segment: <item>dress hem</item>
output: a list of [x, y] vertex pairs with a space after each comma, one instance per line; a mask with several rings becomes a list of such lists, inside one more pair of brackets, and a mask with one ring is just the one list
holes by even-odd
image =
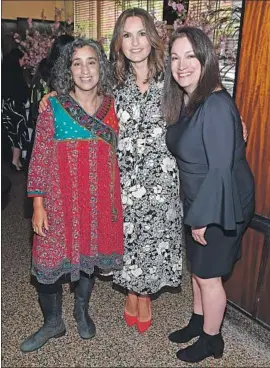
[[131, 285], [125, 284], [121, 284], [114, 281], [112, 282], [116, 285], [123, 288], [138, 294], [145, 295], [155, 294], [159, 292], [164, 288], [174, 288], [174, 289], [178, 288], [182, 286], [182, 277], [179, 277], [177, 282], [175, 283], [170, 283], [162, 284], [162, 286], [150, 290], [150, 289], [143, 291], [138, 288], [134, 287], [131, 287]]
[[104, 270], [121, 270], [123, 267], [123, 256], [118, 254], [111, 254], [109, 255], [99, 255], [95, 257], [80, 256], [80, 263], [75, 265], [71, 263], [68, 259], [63, 260], [60, 266], [56, 267], [52, 269], [49, 269], [33, 261], [32, 266], [31, 272], [37, 279], [39, 283], [46, 284], [53, 284], [60, 278], [64, 275], [70, 274], [71, 278], [71, 282], [75, 282], [79, 280], [81, 271], [89, 275], [93, 274], [95, 267], [100, 268]]

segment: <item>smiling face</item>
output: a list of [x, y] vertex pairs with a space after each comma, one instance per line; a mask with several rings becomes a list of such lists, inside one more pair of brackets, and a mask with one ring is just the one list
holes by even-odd
[[136, 16], [132, 16], [127, 18], [124, 25], [123, 33], [122, 46], [122, 50], [126, 58], [130, 60], [133, 63], [138, 63], [142, 62], [146, 60], [150, 54], [151, 50], [151, 46], [146, 35], [146, 30], [140, 17]]
[[76, 49], [73, 55], [71, 67], [72, 78], [74, 82], [75, 88], [79, 89], [82, 91], [89, 91], [97, 88], [99, 82], [100, 74], [100, 70], [98, 57], [94, 49], [89, 46], [84, 46], [84, 47]]
[[202, 69], [199, 61], [195, 55], [191, 44], [187, 37], [176, 38], [172, 46], [171, 53], [171, 68], [172, 74], [175, 80], [185, 91], [189, 96], [197, 88], [200, 78]]

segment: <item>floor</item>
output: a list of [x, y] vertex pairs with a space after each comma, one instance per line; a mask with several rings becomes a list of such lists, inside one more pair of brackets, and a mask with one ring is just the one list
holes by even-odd
[[[12, 173], [4, 162], [2, 166], [2, 173], [8, 175], [12, 182], [9, 205], [2, 211], [2, 367], [187, 367], [185, 363], [178, 361], [175, 354], [179, 347], [166, 339], [169, 332], [185, 325], [189, 318], [192, 304], [189, 276], [184, 268], [182, 291], [177, 293], [162, 293], [153, 303], [153, 324], [147, 333], [141, 335], [133, 328], [128, 328], [125, 324], [122, 317], [124, 298], [123, 294], [113, 289], [111, 281], [97, 280], [91, 301], [90, 310], [97, 327], [97, 335], [92, 341], [81, 340], [77, 333], [75, 323], [72, 316], [73, 296], [70, 292], [68, 285], [65, 285], [63, 314], [67, 329], [67, 334], [60, 339], [52, 340], [37, 352], [26, 354], [20, 352], [19, 345], [27, 336], [42, 325], [42, 317], [34, 287], [30, 283], [31, 231], [30, 220], [24, 217], [25, 185], [25, 177], [23, 173]], [[205, 367], [270, 367], [270, 332], [260, 326], [231, 307], [228, 307], [223, 329], [223, 334], [225, 342], [225, 351], [222, 359], [209, 358], [198, 364], [188, 366]]]

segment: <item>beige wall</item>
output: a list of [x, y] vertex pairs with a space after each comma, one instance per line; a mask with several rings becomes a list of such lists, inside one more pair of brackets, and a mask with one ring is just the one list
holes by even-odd
[[74, 1], [72, 0], [66, 0], [64, 1], [65, 5], [65, 9], [66, 17], [70, 17], [69, 16], [73, 18], [74, 16]]
[[47, 0], [39, 1], [9, 0], [1, 0], [2, 10], [2, 18], [7, 19], [16, 19], [17, 17], [28, 18], [28, 17], [32, 18], [41, 19], [41, 13], [43, 8], [47, 20], [53, 20], [55, 12], [55, 7], [64, 9], [64, 17], [73, 16], [73, 0]]

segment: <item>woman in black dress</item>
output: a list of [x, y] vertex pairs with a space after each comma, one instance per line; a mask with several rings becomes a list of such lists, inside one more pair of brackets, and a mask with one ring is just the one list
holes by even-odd
[[27, 149], [29, 139], [28, 130], [26, 122], [26, 115], [25, 104], [29, 97], [29, 88], [23, 76], [23, 68], [25, 61], [26, 53], [21, 49], [17, 48], [12, 50], [9, 54], [4, 57], [2, 73], [2, 134], [3, 132], [2, 141], [3, 145], [11, 147], [12, 155], [11, 168], [17, 171], [22, 171], [21, 155], [21, 151]]
[[186, 27], [177, 30], [172, 37], [170, 48], [170, 60], [165, 81], [163, 108], [164, 115], [169, 125], [167, 132], [167, 146], [177, 160], [184, 197], [184, 221], [188, 228], [186, 241], [187, 249], [187, 257], [191, 267], [194, 304], [194, 310], [188, 326], [169, 335], [169, 339], [174, 342], [186, 342], [197, 336], [201, 336], [194, 344], [178, 351], [177, 356], [181, 361], [198, 362], [209, 356], [222, 357], [224, 345], [220, 330], [226, 305], [226, 296], [221, 279], [230, 273], [236, 260], [240, 258], [242, 236], [254, 212], [254, 180], [246, 159], [241, 119], [234, 101], [222, 86], [219, 71], [218, 63], [211, 40], [199, 29]]

